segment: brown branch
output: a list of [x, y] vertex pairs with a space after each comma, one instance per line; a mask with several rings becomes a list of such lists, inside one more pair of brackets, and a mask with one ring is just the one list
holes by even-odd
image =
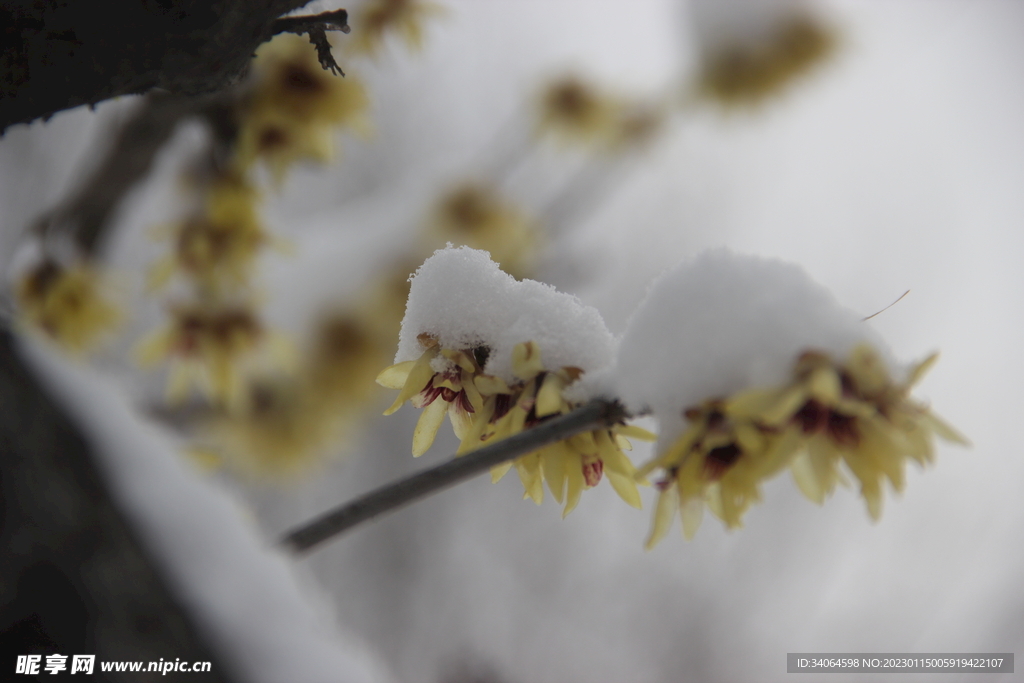
[[363, 522], [384, 513], [394, 510], [484, 472], [495, 466], [580, 433], [620, 423], [630, 417], [619, 403], [602, 400], [594, 400], [569, 413], [550, 420], [493, 444], [378, 489], [330, 511], [290, 532], [281, 540], [284, 545], [294, 551], [307, 551]]
[[241, 79], [257, 47], [273, 35], [281, 16], [306, 4], [308, 0], [111, 0], [0, 0], [0, 133], [14, 123], [23, 123], [83, 104], [92, 105], [115, 96], [144, 93], [157, 87], [176, 94], [194, 95], [217, 92]]

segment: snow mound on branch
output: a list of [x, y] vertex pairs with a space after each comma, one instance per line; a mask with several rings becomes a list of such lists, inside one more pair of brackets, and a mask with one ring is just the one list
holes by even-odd
[[614, 358], [615, 341], [597, 310], [583, 304], [574, 296], [559, 292], [549, 285], [530, 280], [519, 281], [500, 270], [487, 252], [464, 247], [449, 247], [437, 251], [421, 265], [413, 277], [395, 362], [418, 359], [424, 351], [417, 337], [426, 333], [436, 338], [443, 348], [466, 349], [484, 345], [491, 349], [484, 371], [512, 382], [511, 353], [517, 343], [532, 341], [538, 345], [545, 368], [573, 366], [590, 371], [610, 365]]
[[628, 325], [619, 350], [615, 381], [620, 397], [632, 412], [650, 408], [659, 420], [662, 443], [671, 443], [685, 427], [681, 412], [708, 399], [723, 398], [743, 389], [784, 385], [800, 353], [813, 348], [843, 360], [858, 343], [868, 342], [889, 362], [888, 351], [874, 331], [857, 314], [839, 305], [828, 291], [812, 280], [802, 268], [779, 261], [735, 254], [724, 248], [706, 252], [664, 274], [654, 285]]

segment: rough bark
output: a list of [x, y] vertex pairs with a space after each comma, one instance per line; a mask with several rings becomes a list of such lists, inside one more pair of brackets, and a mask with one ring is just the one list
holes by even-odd
[[[0, 670], [12, 675], [18, 654], [54, 654], [69, 655], [96, 654], [96, 678], [105, 680], [97, 662], [104, 660], [156, 661], [163, 658], [213, 662], [211, 673], [188, 673], [189, 681], [226, 681], [226, 674], [207, 648], [118, 509], [96, 467], [90, 447], [73, 422], [47, 394], [19, 357], [11, 333], [0, 327], [0, 575]], [[131, 673], [132, 681], [168, 680], [155, 673]]]
[[237, 81], [244, 74], [254, 50], [272, 35], [276, 18], [306, 4], [309, 0], [0, 0], [0, 132], [15, 123], [25, 123], [77, 105], [94, 104], [115, 96], [142, 93], [159, 88], [178, 94], [194, 95], [218, 91]]

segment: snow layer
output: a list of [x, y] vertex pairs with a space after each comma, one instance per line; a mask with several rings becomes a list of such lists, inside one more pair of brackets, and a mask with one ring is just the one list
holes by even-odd
[[298, 582], [289, 558], [257, 536], [250, 516], [221, 489], [192, 470], [167, 437], [151, 424], [142, 421], [113, 382], [69, 361], [36, 342], [23, 343], [23, 353], [86, 434], [115, 498], [158, 562], [185, 608], [195, 617], [208, 642], [231, 669], [232, 678], [256, 683], [305, 682], [375, 683], [393, 680], [374, 654], [355, 637], [341, 634]]
[[487, 252], [464, 247], [454, 248], [450, 246], [435, 252], [414, 274], [395, 362], [418, 359], [424, 350], [416, 337], [425, 333], [434, 336], [443, 348], [464, 349], [485, 345], [491, 349], [485, 371], [512, 382], [511, 353], [516, 344], [532, 341], [538, 345], [545, 368], [572, 366], [591, 371], [610, 365], [614, 357], [615, 341], [597, 310], [583, 304], [574, 296], [559, 292], [549, 285], [531, 280], [519, 281], [500, 270]]
[[821, 350], [843, 359], [859, 342], [868, 342], [885, 357], [886, 349], [860, 315], [840, 306], [829, 292], [812, 280], [802, 268], [776, 260], [740, 255], [723, 248], [705, 252], [667, 272], [656, 282], [627, 327], [619, 353], [616, 376], [620, 396], [633, 412], [650, 408], [660, 422], [662, 442], [671, 442], [683, 428], [682, 411], [704, 400], [725, 397], [746, 388], [776, 386], [786, 381], [797, 357], [805, 350]]

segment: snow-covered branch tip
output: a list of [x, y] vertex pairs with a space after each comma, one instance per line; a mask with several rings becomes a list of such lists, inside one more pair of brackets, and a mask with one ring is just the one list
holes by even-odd
[[578, 435], [622, 423], [629, 415], [617, 401], [593, 400], [574, 410], [468, 454], [454, 458], [443, 464], [380, 488], [328, 512], [288, 533], [282, 540], [283, 545], [296, 552], [308, 551], [363, 522], [416, 501], [497, 466], [542, 448]]

